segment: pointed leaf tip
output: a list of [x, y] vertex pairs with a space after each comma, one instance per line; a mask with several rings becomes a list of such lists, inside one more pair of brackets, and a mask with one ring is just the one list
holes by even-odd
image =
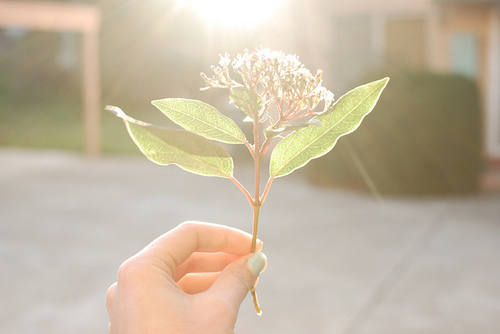
[[390, 78], [386, 78], [355, 88], [337, 100], [330, 110], [316, 117], [320, 125], [312, 124], [296, 131], [287, 136], [276, 146], [271, 155], [270, 170], [271, 177], [275, 178], [287, 175], [291, 173], [295, 170], [305, 165], [311, 160], [322, 156], [329, 152], [335, 145], [338, 139], [343, 136], [356, 130], [365, 116], [373, 110], [381, 94], [388, 82]]
[[112, 106], [108, 106], [104, 108], [124, 120], [128, 133], [141, 152], [151, 161], [160, 165], [165, 165], [174, 164], [187, 171], [200, 175], [230, 178], [233, 174], [233, 160], [227, 151], [219, 145], [211, 141], [193, 133], [180, 129], [179, 130], [160, 127], [135, 119], [125, 114], [120, 108]]

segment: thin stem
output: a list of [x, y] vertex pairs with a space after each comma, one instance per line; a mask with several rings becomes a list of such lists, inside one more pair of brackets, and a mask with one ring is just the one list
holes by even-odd
[[259, 206], [260, 190], [260, 182], [261, 166], [262, 154], [259, 145], [260, 145], [259, 120], [255, 118], [253, 125], [254, 145], [253, 150], [254, 148], [254, 155], [253, 155], [255, 166], [255, 194], [254, 201], [255, 201], [253, 206]]
[[243, 193], [249, 202], [252, 206], [254, 205], [254, 201], [251, 196], [247, 189], [241, 184], [238, 180], [231, 176], [231, 177], [228, 178], [243, 192]]
[[272, 140], [272, 138], [270, 137], [268, 137], [262, 146], [260, 152], [261, 156], [264, 156], [266, 153]]
[[261, 316], [262, 315], [262, 311], [259, 304], [258, 299], [255, 288], [253, 286], [250, 291], [251, 293], [254, 305], [257, 315]]
[[251, 144], [247, 141], [244, 142], [244, 143], [247, 148], [252, 156], [253, 158], [255, 154], [254, 152], [254, 149]]
[[253, 208], [253, 222], [252, 241], [251, 252], [254, 253], [256, 252], [256, 245], [258, 237], [257, 238], [258, 232], [259, 217], [260, 209], [261, 205], [254, 205]]
[[[261, 151], [259, 147], [260, 143], [259, 136], [260, 124], [258, 119], [254, 119], [253, 133], [254, 137], [254, 152], [253, 156], [255, 164], [255, 195], [254, 199], [252, 203], [253, 215], [253, 225], [252, 238], [251, 253], [256, 253], [256, 248], [258, 232], [259, 216], [261, 204], [260, 201], [260, 183], [261, 165], [262, 155]], [[256, 292], [254, 287], [251, 287], [251, 293], [255, 309], [257, 314], [261, 316], [262, 312], [259, 304]]]
[[269, 177], [268, 181], [264, 190], [264, 192], [260, 201], [260, 204], [263, 205], [269, 192], [271, 186], [273, 181], [273, 178], [271, 177]]
[[296, 120], [301, 118], [309, 116], [313, 114], [313, 112], [309, 111], [308, 112], [292, 117], [291, 117], [286, 120], [291, 121]]
[[[261, 207], [260, 202], [257, 197], [254, 203], [254, 205], [252, 205], [253, 209], [253, 226], [252, 239], [251, 252], [254, 253], [256, 252], [256, 248], [257, 240], [259, 219], [260, 207]], [[262, 313], [262, 311], [259, 304], [256, 291], [254, 287], [252, 287], [250, 291], [252, 296], [253, 301], [256, 312], [259, 317]]]

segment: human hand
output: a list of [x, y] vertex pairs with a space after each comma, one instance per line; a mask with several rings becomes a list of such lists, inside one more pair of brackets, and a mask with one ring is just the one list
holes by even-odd
[[[250, 254], [252, 236], [236, 229], [220, 225], [192, 222], [187, 222], [182, 224], [158, 238], [140, 252], [123, 263], [119, 268], [117, 282], [108, 289], [106, 303], [110, 319], [109, 330], [111, 334], [141, 333], [146, 334], [181, 333], [186, 334], [197, 333], [233, 333], [239, 307], [248, 292], [256, 283], [258, 275], [263, 271], [267, 262], [266, 258], [262, 253]], [[260, 252], [263, 244], [259, 241], [256, 251]]]

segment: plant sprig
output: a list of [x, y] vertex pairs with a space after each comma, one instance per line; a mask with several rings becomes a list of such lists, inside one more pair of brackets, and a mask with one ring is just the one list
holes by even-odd
[[[324, 155], [332, 149], [340, 137], [352, 132], [359, 126], [365, 116], [372, 111], [390, 78], [385, 78], [356, 88], [341, 97], [334, 103], [334, 94], [322, 86], [322, 71], [318, 70], [314, 76], [299, 62], [298, 57], [267, 49], [261, 49], [254, 52], [245, 51], [231, 60], [228, 54], [222, 56], [218, 66], [212, 66], [213, 77], [200, 73], [207, 86], [201, 89], [221, 88], [228, 90], [231, 103], [242, 112], [246, 122], [253, 122], [251, 142], [234, 120], [222, 114], [215, 108], [201, 101], [171, 98], [152, 101], [155, 106], [182, 129], [173, 129], [157, 126], [137, 120], [127, 115], [119, 107], [107, 106], [107, 110], [122, 118], [133, 141], [148, 159], [160, 165], [176, 164], [183, 169], [196, 174], [226, 178], [233, 182], [244, 195], [252, 207], [253, 213], [252, 243], [251, 252], [255, 253], [258, 231], [260, 210], [266, 199], [274, 179], [284, 176], [305, 165], [311, 160]], [[231, 144], [244, 144], [254, 160], [255, 181], [253, 194], [233, 176], [234, 167], [233, 159], [225, 149], [213, 141]], [[262, 162], [273, 141], [278, 142], [270, 154], [269, 177], [263, 191], [261, 187]], [[254, 287], [251, 292], [256, 310], [260, 316], [261, 312]]]

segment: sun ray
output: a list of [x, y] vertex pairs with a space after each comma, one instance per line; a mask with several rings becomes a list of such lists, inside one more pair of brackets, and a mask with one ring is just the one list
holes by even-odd
[[188, 8], [198, 15], [203, 17], [209, 27], [214, 28], [251, 30], [264, 23], [272, 19], [279, 9], [283, 7], [285, 0], [192, 0], [178, 0], [178, 6], [182, 8]]

